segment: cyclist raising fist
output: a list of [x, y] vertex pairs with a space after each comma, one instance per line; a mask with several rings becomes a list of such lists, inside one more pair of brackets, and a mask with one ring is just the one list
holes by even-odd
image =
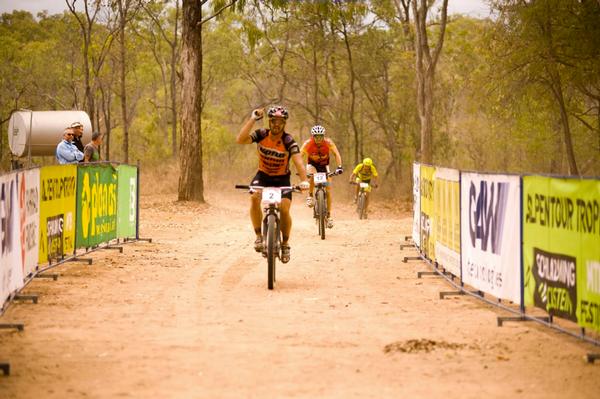
[[[236, 139], [237, 144], [257, 144], [258, 164], [258, 172], [251, 181], [251, 185], [257, 185], [267, 187], [274, 187], [291, 186], [290, 179], [289, 160], [292, 160], [301, 179], [300, 188], [304, 190], [308, 189], [309, 185], [299, 148], [293, 137], [285, 131], [285, 125], [289, 115], [286, 108], [279, 105], [270, 107], [267, 113], [270, 128], [262, 128], [251, 131], [255, 121], [262, 119], [264, 115], [264, 109], [255, 109], [250, 117], [241, 128]], [[291, 230], [292, 220], [289, 212], [292, 198], [291, 192], [284, 192], [280, 209], [281, 231], [282, 235], [281, 256], [281, 261], [286, 264], [290, 259], [290, 247], [288, 242]], [[262, 252], [263, 246], [261, 234], [262, 211], [260, 203], [260, 193], [254, 193], [251, 197], [251, 203], [250, 214], [252, 223], [256, 236], [254, 247], [257, 252]]]

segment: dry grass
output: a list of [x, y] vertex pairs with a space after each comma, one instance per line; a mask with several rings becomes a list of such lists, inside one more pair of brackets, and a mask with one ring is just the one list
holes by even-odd
[[142, 165], [140, 169], [140, 193], [143, 195], [170, 194], [177, 193], [179, 175], [179, 166], [177, 160], [167, 160], [161, 164]]

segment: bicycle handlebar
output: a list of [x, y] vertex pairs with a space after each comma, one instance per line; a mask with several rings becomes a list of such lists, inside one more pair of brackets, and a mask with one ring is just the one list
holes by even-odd
[[[242, 185], [236, 184], [235, 187], [236, 189], [255, 190], [261, 190], [269, 187], [254, 185]], [[286, 191], [301, 192], [301, 190], [298, 185], [294, 186], [288, 186], [274, 187], [283, 190], [281, 191]]]
[[[368, 183], [371, 187], [376, 188], [378, 188], [378, 185], [370, 183]], [[349, 184], [353, 185], [357, 185], [360, 184], [354, 181], [350, 181]]]
[[[327, 172], [327, 177], [336, 176], [340, 174], [341, 173], [336, 173], [335, 171], [333, 172]], [[310, 173], [307, 173], [307, 178], [311, 179], [310, 178], [315, 174]]]

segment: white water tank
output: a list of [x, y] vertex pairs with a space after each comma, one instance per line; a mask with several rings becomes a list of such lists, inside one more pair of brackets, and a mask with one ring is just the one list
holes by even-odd
[[79, 122], [83, 124], [83, 133], [82, 142], [85, 146], [91, 139], [92, 133], [92, 128], [89, 116], [85, 111], [34, 111], [23, 110], [13, 112], [10, 118], [8, 126], [8, 141], [11, 152], [17, 157], [36, 156], [45, 156], [50, 155], [54, 156], [57, 144], [62, 140], [64, 129], [68, 127], [74, 122]]

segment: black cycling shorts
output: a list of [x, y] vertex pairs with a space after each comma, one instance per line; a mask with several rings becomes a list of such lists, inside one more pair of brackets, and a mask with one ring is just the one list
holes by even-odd
[[[289, 173], [285, 175], [271, 176], [261, 171], [259, 171], [252, 180], [250, 185], [256, 185], [266, 187], [274, 187], [291, 186]], [[288, 191], [282, 191], [282, 198], [286, 198], [292, 201], [292, 190]]]
[[315, 163], [309, 162], [309, 165], [313, 166], [316, 170], [317, 172], [322, 173], [328, 173], [329, 171], [329, 165], [320, 165]]

